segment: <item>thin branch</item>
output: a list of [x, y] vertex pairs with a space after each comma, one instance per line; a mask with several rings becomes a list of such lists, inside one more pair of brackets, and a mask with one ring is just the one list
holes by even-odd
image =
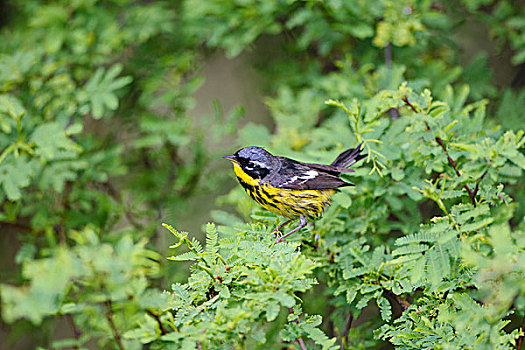
[[394, 293], [390, 290], [386, 289], [384, 289], [384, 291], [387, 295], [391, 297], [391, 299], [395, 300], [401, 308], [405, 311], [411, 306], [411, 305], [412, 304], [402, 297]]
[[377, 284], [382, 287], [384, 292], [401, 307], [404, 311], [408, 309], [411, 305], [412, 304], [402, 297], [396, 294], [382, 285], [381, 281], [377, 281]]
[[[81, 335], [82, 335], [82, 331], [77, 327], [74, 321], [73, 316], [69, 313], [65, 315], [65, 316], [72, 329], [73, 333], [74, 339], [78, 341], [79, 340]], [[73, 346], [73, 349], [79, 349], [79, 347], [77, 344]]]
[[[457, 168], [457, 163], [451, 158], [447, 149], [443, 141], [440, 137], [436, 137], [435, 139], [438, 144], [440, 145], [447, 157], [449, 163], [453, 168], [457, 176], [460, 178], [461, 174]], [[462, 186], [466, 189], [469, 196], [474, 207], [476, 207], [476, 205], [475, 192], [471, 190], [469, 186], [466, 183]]]
[[156, 321], [158, 325], [162, 335], [164, 335], [168, 333], [168, 332], [164, 327], [160, 319], [160, 316], [153, 312], [153, 311], [146, 309], [146, 313], [153, 317]]
[[[522, 348], [524, 337], [522, 334], [518, 339], [517, 346], [517, 350], [522, 350]], [[525, 316], [521, 328], [522, 332], [525, 332]]]
[[[449, 163], [452, 167], [458, 177], [462, 176], [457, 167], [457, 163], [451, 158], [449, 153], [443, 141], [440, 137], [436, 136], [435, 139], [438, 144], [439, 144], [446, 155]], [[476, 195], [479, 188], [479, 182], [483, 179], [484, 175], [485, 177], [486, 171], [479, 180], [474, 191], [466, 184], [462, 185], [466, 189], [470, 199], [474, 207], [476, 207]], [[418, 113], [417, 109], [412, 105], [408, 99], [408, 95], [407, 97], [406, 94], [402, 100], [416, 113]], [[425, 122], [427, 129], [427, 131], [431, 131], [430, 126]]]
[[[302, 350], [307, 350], [306, 346], [302, 338], [298, 337], [297, 340]], [[294, 309], [290, 307], [289, 309], [289, 313], [292, 314], [294, 313], [293, 310]], [[297, 324], [298, 324], [298, 320], [296, 318], [293, 322]]]
[[119, 349], [120, 350], [125, 350], [124, 345], [123, 347], [121, 336], [117, 329], [113, 320], [114, 313], [113, 312], [113, 307], [112, 302], [110, 299], [105, 302], [106, 307], [106, 311], [105, 315], [108, 322], [112, 331], [113, 337]]
[[348, 343], [348, 335], [352, 325], [353, 319], [353, 313], [352, 315], [351, 311], [347, 317], [345, 324], [345, 327], [341, 335], [341, 348], [343, 348], [343, 342], [344, 340], [344, 345], [347, 345]]
[[478, 180], [475, 187], [474, 192], [474, 196], [475, 198], [478, 192], [480, 183], [486, 175], [488, 171], [488, 169], [487, 169]]
[[[409, 102], [408, 98], [409, 97], [405, 95], [403, 99], [402, 99], [405, 104], [406, 104], [416, 113], [418, 113], [417, 109]], [[427, 127], [428, 129], [428, 124]]]

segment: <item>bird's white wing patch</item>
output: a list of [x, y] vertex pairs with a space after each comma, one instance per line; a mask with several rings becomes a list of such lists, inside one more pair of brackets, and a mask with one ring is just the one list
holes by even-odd
[[291, 183], [295, 183], [296, 180], [298, 180], [298, 176], [294, 176], [292, 177], [287, 181], [282, 184], [285, 185]]
[[307, 180], [315, 178], [319, 173], [317, 171], [313, 170], [310, 170], [303, 175], [298, 178], [302, 179]]
[[[309, 180], [314, 178], [318, 176], [320, 174], [316, 171], [314, 170], [310, 170], [299, 176], [294, 176], [284, 183], [283, 184], [283, 185], [290, 184], [302, 184]], [[302, 180], [303, 181], [298, 181], [298, 180]]]

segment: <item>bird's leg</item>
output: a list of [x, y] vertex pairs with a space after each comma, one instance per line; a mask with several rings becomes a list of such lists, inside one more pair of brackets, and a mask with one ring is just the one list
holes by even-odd
[[286, 221], [285, 222], [278, 225], [272, 232], [272, 233], [277, 234], [277, 232], [283, 232], [281, 231], [283, 227], [292, 221], [294, 220], [292, 219], [290, 219]]
[[307, 219], [303, 216], [301, 216], [300, 219], [299, 225], [282, 236], [278, 238], [277, 239], [275, 243], [280, 243], [283, 239], [296, 232], [307, 225]]

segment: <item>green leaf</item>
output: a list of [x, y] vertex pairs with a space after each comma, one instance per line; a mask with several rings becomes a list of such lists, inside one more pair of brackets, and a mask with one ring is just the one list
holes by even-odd
[[76, 143], [66, 136], [66, 132], [62, 126], [56, 122], [39, 125], [34, 131], [31, 136], [31, 141], [35, 142], [36, 150], [36, 154], [47, 160], [51, 160], [60, 156], [69, 155], [73, 155], [81, 152], [82, 148]]
[[266, 320], [269, 322], [271, 322], [275, 320], [279, 314], [280, 310], [280, 306], [279, 303], [275, 302], [271, 302], [267, 305], [266, 312]]
[[36, 171], [36, 164], [30, 161], [26, 160], [26, 158], [21, 156], [22, 157], [8, 157], [1, 163], [0, 170], [0, 183], [9, 200], [16, 201], [20, 200], [22, 197], [21, 189], [30, 185], [31, 179], [34, 175]]
[[389, 322], [391, 318], [392, 313], [391, 306], [388, 300], [384, 297], [381, 297], [377, 299], [377, 304], [379, 308], [381, 316], [381, 317], [385, 322]]
[[4, 113], [14, 119], [18, 119], [22, 117], [26, 112], [26, 111], [19, 99], [14, 96], [7, 94], [0, 94], [0, 113]]
[[115, 93], [115, 91], [131, 83], [132, 77], [128, 76], [117, 78], [123, 68], [122, 64], [118, 63], [110, 67], [110, 69], [106, 72], [104, 68], [99, 68], [87, 82], [84, 87], [84, 89], [77, 97], [80, 103], [89, 102], [91, 106], [91, 111], [95, 119], [99, 119], [105, 114], [105, 109], [114, 110], [118, 109], [118, 99]]
[[216, 228], [214, 224], [212, 223], [208, 223], [206, 227], [206, 247], [205, 251], [209, 254], [214, 255], [218, 252], [219, 247], [218, 249], [217, 243], [218, 239], [218, 233]]

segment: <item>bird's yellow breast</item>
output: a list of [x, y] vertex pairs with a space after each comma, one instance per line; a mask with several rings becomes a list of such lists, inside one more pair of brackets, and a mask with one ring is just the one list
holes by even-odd
[[260, 184], [260, 180], [253, 178], [244, 172], [238, 164], [234, 163], [234, 171], [240, 183], [243, 187], [250, 198], [251, 198], [266, 209], [278, 215], [291, 218], [303, 216], [310, 218], [315, 218], [321, 216], [325, 207], [329, 206], [331, 195], [337, 191], [333, 189], [313, 190], [292, 190], [275, 187], [267, 183]]

